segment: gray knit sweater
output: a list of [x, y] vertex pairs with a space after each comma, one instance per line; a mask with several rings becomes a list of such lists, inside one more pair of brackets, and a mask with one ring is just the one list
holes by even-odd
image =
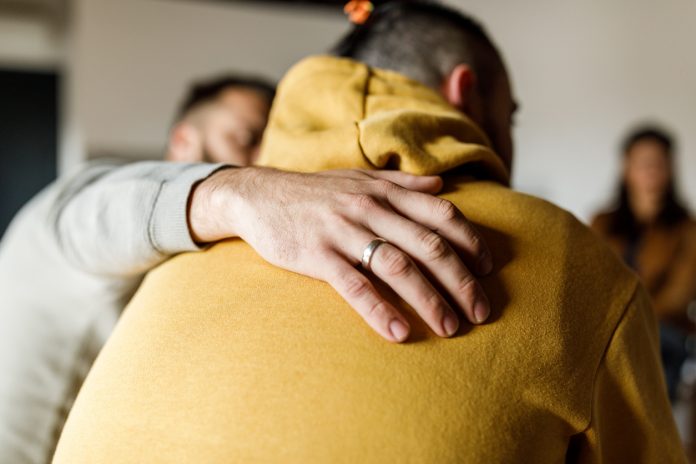
[[220, 165], [146, 162], [124, 165], [103, 162], [87, 166], [71, 177], [59, 180], [42, 191], [20, 211], [11, 224], [0, 244], [0, 464], [44, 463], [49, 461], [66, 415], [91, 364], [116, 322], [119, 314], [136, 289], [146, 272], [176, 253], [198, 250], [190, 235], [187, 220], [187, 205], [192, 186], [218, 169]]

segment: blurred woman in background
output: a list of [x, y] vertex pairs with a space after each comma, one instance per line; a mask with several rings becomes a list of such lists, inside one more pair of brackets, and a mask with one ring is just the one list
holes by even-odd
[[626, 263], [638, 273], [651, 296], [655, 312], [660, 322], [661, 350], [670, 397], [674, 401], [683, 363], [687, 357], [686, 339], [695, 327], [688, 314], [689, 305], [696, 299], [696, 224], [675, 192], [674, 151], [672, 138], [662, 130], [652, 127], [644, 127], [630, 134], [623, 144], [624, 167], [616, 207], [613, 211], [598, 215], [592, 222], [592, 227], [608, 240], [610, 244]]

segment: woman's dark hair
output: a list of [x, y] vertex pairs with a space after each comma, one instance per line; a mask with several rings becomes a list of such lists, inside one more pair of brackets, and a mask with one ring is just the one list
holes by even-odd
[[[609, 232], [613, 235], [631, 238], [635, 238], [640, 235], [644, 227], [637, 219], [630, 207], [626, 180], [622, 179], [619, 187], [618, 198], [618, 208], [610, 214]], [[623, 156], [627, 157], [632, 149], [637, 143], [645, 141], [652, 141], [662, 146], [669, 163], [673, 163], [674, 142], [672, 138], [665, 130], [652, 126], [645, 126], [631, 132], [625, 139], [622, 145]], [[672, 226], [679, 223], [688, 218], [689, 213], [677, 196], [675, 189], [674, 175], [669, 180], [661, 210], [656, 219], [657, 224], [665, 226]]]

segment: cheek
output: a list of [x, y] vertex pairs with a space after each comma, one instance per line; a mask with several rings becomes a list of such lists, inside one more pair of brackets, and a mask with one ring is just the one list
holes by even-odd
[[230, 149], [229, 144], [224, 137], [219, 136], [217, 133], [213, 132], [206, 138], [205, 151], [207, 161], [216, 162], [229, 162], [230, 154]]
[[260, 145], [256, 145], [251, 152], [251, 156], [250, 158], [249, 165], [256, 165], [260, 156]]
[[206, 149], [209, 154], [210, 155], [215, 157], [222, 156], [228, 151], [224, 138], [221, 137], [215, 133], [211, 133], [207, 139]]
[[666, 188], [670, 180], [671, 176], [667, 169], [660, 169], [656, 171], [654, 176], [655, 180], [655, 185], [661, 189]]
[[638, 186], [646, 185], [646, 181], [649, 181], [651, 177], [650, 171], [641, 166], [630, 165], [627, 170], [627, 181], [631, 184]]
[[668, 171], [654, 166], [642, 166], [629, 168], [627, 175], [627, 180], [629, 184], [639, 188], [654, 190], [659, 190], [663, 189], [667, 186], [670, 177]]
[[238, 166], [249, 166], [253, 161], [253, 154], [250, 150], [246, 149], [235, 142], [234, 138], [222, 133], [217, 133], [209, 137], [206, 149], [206, 153], [209, 161], [232, 164]]

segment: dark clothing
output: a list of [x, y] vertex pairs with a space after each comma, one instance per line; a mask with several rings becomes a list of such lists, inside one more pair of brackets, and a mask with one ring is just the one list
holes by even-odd
[[694, 326], [688, 316], [688, 307], [696, 298], [696, 222], [688, 219], [671, 227], [659, 226], [646, 227], [640, 234], [632, 237], [615, 236], [610, 233], [611, 213], [598, 215], [592, 222], [592, 228], [608, 240], [609, 244], [623, 259], [627, 265], [636, 271], [641, 278], [651, 297], [654, 309], [660, 321], [660, 341], [663, 366], [670, 399], [675, 400], [680, 379], [682, 366], [689, 354], [686, 347], [686, 343], [689, 333], [694, 331]]

